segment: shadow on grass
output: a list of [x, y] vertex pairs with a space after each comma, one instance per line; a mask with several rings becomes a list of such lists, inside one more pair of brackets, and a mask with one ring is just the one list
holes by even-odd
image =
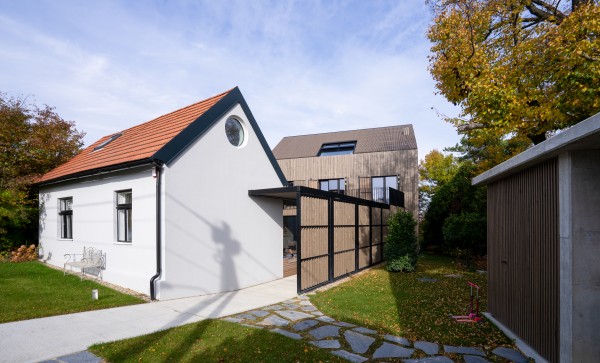
[[487, 304], [487, 275], [465, 271], [458, 268], [451, 257], [424, 253], [419, 258], [417, 269], [414, 273], [390, 273], [386, 271], [389, 277], [389, 287], [396, 304], [396, 313], [392, 320], [396, 320], [400, 329], [397, 333], [408, 335], [415, 340], [424, 340], [443, 344], [487, 347], [510, 344], [510, 340], [503, 335], [498, 329], [485, 319], [477, 323], [458, 323], [449, 315], [467, 315], [470, 310], [470, 289], [467, 282], [472, 282], [480, 286], [480, 311], [485, 311]]
[[273, 362], [302, 361], [300, 362], [325, 361], [341, 362], [342, 360], [331, 355], [326, 351], [317, 348], [304, 341], [296, 341], [275, 333], [218, 320], [206, 320], [200, 322], [148, 335], [116, 342], [92, 346], [90, 350], [94, 353], [112, 362], [133, 362], [144, 361], [165, 362], [169, 361], [186, 362], [212, 361], [221, 362], [245, 362], [250, 361]]

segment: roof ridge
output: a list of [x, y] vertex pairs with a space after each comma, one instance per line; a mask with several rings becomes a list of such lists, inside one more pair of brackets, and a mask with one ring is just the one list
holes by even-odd
[[287, 136], [283, 137], [282, 140], [284, 139], [298, 137], [309, 136], [322, 135], [339, 133], [352, 132], [359, 131], [374, 130], [387, 128], [406, 127], [411, 126], [412, 128], [412, 124], [404, 124], [402, 125], [380, 126], [381, 127], [365, 128], [348, 130], [344, 130], [327, 132], [308, 134], [295, 135]]
[[210, 97], [193, 103], [179, 108], [175, 110], [159, 116], [152, 119], [135, 125], [128, 128], [117, 131], [103, 136], [98, 140], [92, 144], [90, 146], [107, 137], [109, 137], [118, 133], [123, 133], [130, 130], [140, 127], [147, 124], [160, 118], [165, 117], [192, 107], [197, 105], [223, 96], [232, 91], [235, 87]]

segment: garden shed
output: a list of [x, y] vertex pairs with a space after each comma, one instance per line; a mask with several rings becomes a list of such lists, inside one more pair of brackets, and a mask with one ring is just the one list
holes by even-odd
[[104, 137], [83, 150], [71, 160], [44, 175], [38, 182], [40, 201], [40, 227], [39, 240], [46, 263], [63, 267], [65, 254], [82, 253], [83, 247], [94, 247], [107, 255], [100, 272], [105, 281], [148, 294], [154, 299], [170, 299], [235, 290], [282, 278], [281, 244], [282, 222], [282, 200], [250, 197], [248, 190], [288, 185], [238, 87], [125, 130]]
[[600, 356], [600, 251], [600, 113], [591, 117], [474, 178], [473, 185], [487, 185], [488, 215], [488, 309], [494, 319], [521, 339], [543, 357], [552, 362], [596, 362]]

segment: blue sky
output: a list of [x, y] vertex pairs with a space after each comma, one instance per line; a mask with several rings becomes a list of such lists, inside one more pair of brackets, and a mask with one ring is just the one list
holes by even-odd
[[434, 83], [427, 70], [429, 45], [425, 35], [431, 15], [424, 1], [133, 1], [0, 0], [0, 90], [12, 96], [26, 97], [32, 102], [54, 106], [62, 118], [75, 121], [78, 129], [87, 132], [85, 143], [89, 144], [103, 136], [140, 123], [239, 85], [271, 148], [285, 136], [413, 123], [421, 158], [430, 150], [454, 145], [459, 139], [453, 127], [441, 120], [436, 111], [453, 117], [459, 111], [441, 96], [435, 95]]

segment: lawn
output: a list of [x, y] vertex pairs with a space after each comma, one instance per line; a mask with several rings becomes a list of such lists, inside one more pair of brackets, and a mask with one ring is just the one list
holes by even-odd
[[[455, 322], [449, 315], [465, 315], [469, 300], [469, 289], [467, 282], [472, 282], [480, 286], [481, 311], [486, 311], [487, 283], [487, 275], [475, 272], [469, 272], [458, 268], [449, 257], [424, 254], [419, 257], [417, 271], [413, 273], [391, 273], [382, 268], [373, 269], [357, 276], [342, 284], [311, 296], [311, 302], [322, 312], [336, 319], [369, 327], [382, 332], [405, 337], [412, 340], [423, 340], [452, 345], [491, 347], [502, 345], [511, 345], [511, 341], [486, 319], [476, 324]], [[423, 282], [416, 279], [425, 277], [434, 278], [437, 282]], [[458, 273], [461, 277], [444, 276]]]
[[246, 327], [239, 324], [218, 320], [206, 320], [151, 334], [115, 342], [93, 345], [88, 350], [110, 362], [164, 362], [168, 361], [181, 362], [342, 362], [345, 361], [332, 355], [327, 351], [315, 347], [304, 341], [293, 340], [282, 335], [261, 329]]
[[[0, 263], [0, 323], [93, 310], [143, 303], [142, 299], [121, 293], [93, 281], [86, 280], [80, 281], [80, 277], [72, 275], [64, 276], [62, 272], [48, 267], [37, 261], [32, 262], [12, 263]], [[92, 289], [99, 289], [99, 300], [92, 300], [91, 294]]]

